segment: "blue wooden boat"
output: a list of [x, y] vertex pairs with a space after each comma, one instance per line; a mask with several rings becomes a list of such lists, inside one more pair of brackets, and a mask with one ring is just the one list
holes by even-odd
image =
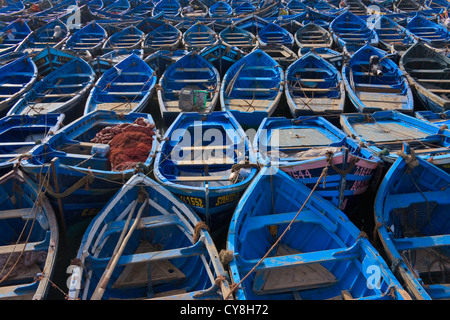
[[331, 21], [330, 27], [334, 40], [334, 42], [342, 48], [345, 48], [348, 53], [352, 54], [367, 43], [377, 47], [379, 40], [375, 31], [369, 28], [367, 22], [360, 17], [348, 11], [346, 11]]
[[236, 62], [245, 56], [245, 53], [237, 47], [230, 46], [219, 39], [219, 41], [214, 45], [204, 48], [198, 53], [213, 65], [219, 72], [221, 79], [229, 68]]
[[175, 119], [180, 112], [188, 112], [195, 111], [204, 114], [210, 113], [215, 107], [219, 99], [220, 75], [218, 71], [213, 65], [200, 55], [194, 52], [191, 52], [170, 65], [159, 80], [159, 89], [157, 92], [158, 102], [162, 116], [168, 124]]
[[399, 13], [413, 13], [422, 11], [427, 9], [424, 5], [424, 1], [404, 0], [402, 1], [398, 0], [395, 0], [391, 1], [393, 11]]
[[10, 21], [12, 17], [17, 16], [21, 14], [26, 10], [25, 5], [23, 1], [18, 1], [14, 2], [8, 2], [6, 6], [2, 6], [2, 8], [0, 8], [0, 21]]
[[332, 49], [326, 47], [310, 48], [304, 47], [300, 49], [299, 48], [298, 55], [299, 58], [306, 54], [310, 51], [312, 51], [333, 65], [338, 70], [342, 70], [342, 68], [344, 60], [344, 55]]
[[283, 45], [289, 48], [292, 48], [294, 44], [294, 38], [292, 34], [282, 27], [274, 23], [270, 23], [264, 27], [258, 32], [257, 37], [261, 47], [275, 45]]
[[74, 54], [51, 47], [47, 47], [39, 52], [33, 57], [33, 61], [37, 67], [38, 73], [40, 77], [45, 77], [50, 73], [56, 70], [65, 64], [77, 57]]
[[165, 24], [165, 22], [156, 18], [151, 17], [147, 17], [137, 24], [136, 23], [136, 27], [142, 31], [146, 34], [147, 34], [159, 27]]
[[179, 16], [181, 12], [181, 7], [180, 3], [176, 0], [162, 0], [158, 2], [157, 2], [154, 7], [152, 12], [152, 16], [156, 16], [162, 13], [164, 17], [168, 17], [171, 18]]
[[145, 36], [144, 32], [143, 32], [136, 27], [132, 25], [112, 35], [104, 42], [103, 47], [104, 52], [109, 50], [122, 49], [126, 49], [130, 50], [135, 49], [141, 49], [141, 43]]
[[[72, 15], [74, 11], [73, 10], [77, 5], [77, 1], [73, 0], [63, 0], [57, 3], [51, 3], [47, 8], [46, 4], [44, 9], [39, 9], [42, 3], [38, 4], [37, 11], [31, 14], [34, 19], [40, 19], [48, 22], [54, 19], [59, 18], [64, 20], [68, 18], [68, 16]], [[34, 8], [31, 9], [34, 10]]]
[[148, 33], [146, 36], [142, 46], [145, 51], [154, 52], [160, 50], [169, 50], [174, 51], [180, 46], [182, 39], [182, 32], [178, 29], [167, 22], [165, 24]]
[[53, 113], [64, 113], [68, 119], [77, 114], [75, 108], [84, 102], [95, 81], [95, 73], [91, 66], [81, 58], [77, 57], [46, 76], [33, 86], [32, 89], [28, 92], [15, 103], [8, 112], [8, 115], [31, 115]]
[[189, 51], [198, 50], [202, 49], [202, 48], [216, 44], [218, 40], [218, 36], [217, 33], [207, 26], [201, 23], [202, 22], [198, 22], [193, 25], [186, 31], [184, 32], [182, 40], [183, 45], [185, 49]]
[[25, 21], [21, 19], [17, 19], [0, 29], [0, 37], [1, 41], [0, 46], [0, 54], [2, 54], [14, 51], [19, 44], [29, 35], [33, 32]]
[[380, 185], [376, 198], [374, 207], [377, 236], [384, 250], [392, 270], [408, 292], [416, 300], [431, 300], [448, 299], [450, 295], [448, 282], [449, 252], [449, 227], [450, 199], [448, 189], [450, 182], [450, 175], [428, 162], [418, 157], [412, 152], [407, 153], [407, 145], [404, 151], [391, 167]]
[[189, 54], [189, 52], [185, 50], [178, 50], [174, 51], [164, 50], [159, 50], [147, 56], [144, 61], [154, 70], [158, 78], [162, 76], [167, 68], [179, 59], [185, 55]]
[[448, 44], [450, 40], [450, 33], [448, 29], [434, 22], [427, 19], [423, 15], [416, 14], [408, 23], [405, 28], [408, 30], [425, 43], [429, 45], [434, 48], [439, 49], [446, 52], [448, 51]]
[[259, 31], [267, 25], [269, 24], [269, 21], [253, 13], [253, 14], [247, 16], [240, 19], [235, 22], [235, 26], [248, 31], [254, 34], [254, 35], [258, 34]]
[[233, 8], [235, 16], [244, 16], [252, 13], [256, 11], [258, 9], [252, 3], [245, 1]]
[[97, 49], [100, 49], [108, 37], [106, 30], [96, 22], [93, 21], [88, 24], [71, 35], [63, 47], [63, 49], [72, 50], [76, 52], [83, 51], [93, 51]]
[[154, 173], [156, 180], [176, 196], [191, 207], [208, 226], [213, 233], [220, 234], [228, 224], [233, 210], [243, 192], [257, 172], [256, 159], [249, 140], [242, 128], [231, 114], [226, 112], [215, 112], [204, 115], [197, 113], [184, 113], [179, 115], [166, 132], [165, 136], [159, 147], [154, 164]]
[[188, 207], [159, 184], [142, 174], [137, 174], [130, 179], [114, 196], [89, 225], [82, 239], [77, 256], [80, 263], [71, 267], [72, 273], [69, 300], [129, 299], [204, 300], [224, 300], [229, 292], [227, 274], [220, 262], [219, 255], [209, 232], [204, 228], [201, 220]]
[[213, 18], [227, 17], [231, 17], [233, 14], [233, 9], [229, 3], [222, 1], [218, 1], [210, 7], [209, 8], [209, 16]]
[[400, 59], [399, 64], [400, 68], [405, 72], [410, 84], [415, 90], [417, 96], [426, 109], [438, 113], [450, 108], [450, 58], [433, 50], [422, 43], [418, 42], [407, 50]]
[[0, 275], [1, 282], [0, 289], [0, 300], [11, 300], [15, 299], [26, 300], [44, 300], [52, 283], [51, 281], [55, 268], [56, 257], [59, 247], [59, 228], [56, 215], [48, 200], [40, 189], [39, 191], [20, 170], [14, 170], [0, 177], [0, 188], [3, 200], [0, 207], [0, 222], [2, 245], [0, 246], [1, 254], [0, 266], [1, 270]]
[[321, 26], [314, 23], [310, 23], [297, 30], [294, 35], [295, 42], [300, 52], [305, 52], [309, 49], [313, 48], [314, 49], [320, 48], [322, 47], [331, 48], [333, 44], [333, 38], [330, 32]]
[[[141, 171], [152, 164], [157, 145], [155, 135], [150, 135], [155, 126], [151, 115], [138, 113], [122, 114], [104, 110], [96, 111], [77, 119], [61, 129], [44, 143], [35, 147], [29, 152], [31, 156], [20, 161], [21, 168], [36, 184], [44, 186], [52, 206], [59, 209], [65, 230], [69, 230], [76, 225], [84, 223], [98, 213], [98, 212], [134, 173], [138, 162]], [[122, 160], [111, 157], [118, 151], [124, 154], [128, 152], [115, 143], [113, 138], [120, 134], [119, 139], [125, 135], [121, 134], [126, 127], [128, 132], [140, 130], [149, 133], [148, 137], [151, 141], [151, 145], [141, 139], [136, 140], [145, 142], [149, 154], [146, 160], [137, 162], [130, 157], [126, 157]], [[130, 140], [128, 148], [134, 148], [135, 144]]]
[[391, 48], [391, 51], [397, 52], [400, 56], [410, 47], [416, 42], [416, 40], [411, 32], [407, 29], [393, 20], [389, 18], [385, 15], [381, 15], [372, 25], [373, 30], [377, 33], [380, 42]]
[[145, 107], [154, 93], [157, 78], [155, 72], [136, 54], [133, 53], [118, 63], [112, 68], [106, 71], [97, 81], [94, 87], [90, 92], [85, 105], [84, 114], [87, 114], [95, 110], [111, 110], [120, 113], [141, 112]]
[[64, 118], [64, 114], [49, 114], [47, 115], [41, 115], [29, 116], [19, 115], [5, 116], [0, 119], [0, 175], [8, 173], [17, 163], [25, 155], [37, 144], [41, 143], [44, 139], [56, 133], [62, 125]]
[[111, 17], [116, 18], [121, 18], [131, 7], [129, 0], [116, 0], [109, 4], [108, 4], [101, 9], [97, 11], [94, 11], [95, 15], [98, 16], [107, 18]]
[[104, 3], [103, 0], [91, 0], [87, 1], [87, 3], [88, 8], [92, 11], [96, 11], [100, 10], [104, 7]]
[[181, 17], [185, 18], [184, 21], [189, 21], [186, 19], [200, 19], [204, 18], [208, 16], [209, 7], [203, 2], [205, 1], [197, 0], [190, 0], [188, 5], [182, 8], [182, 10], [180, 14]]
[[276, 61], [283, 69], [284, 70], [298, 59], [298, 55], [290, 48], [286, 46], [282, 45], [278, 45], [260, 46], [259, 45], [252, 50], [255, 51], [259, 49], [259, 48], [266, 53]]
[[131, 54], [135, 54], [142, 59], [144, 55], [143, 49], [114, 49], [100, 56], [93, 58], [89, 63], [93, 69], [97, 76], [101, 76], [105, 72], [127, 57]]
[[345, 3], [346, 1], [347, 10], [352, 13], [358, 16], [363, 16], [370, 15], [370, 9], [365, 5], [363, 1], [359, 0], [346, 0]]
[[419, 111], [415, 112], [415, 114], [416, 118], [417, 118], [430, 123], [434, 125], [439, 127], [443, 126], [447, 126], [447, 130], [450, 126], [450, 110], [448, 110], [441, 113], [435, 113], [431, 111]]
[[380, 161], [378, 157], [374, 155], [367, 149], [361, 147], [357, 141], [346, 136], [346, 134], [322, 117], [302, 116], [295, 119], [289, 119], [281, 117], [267, 118], [263, 120], [255, 136], [253, 144], [257, 152], [257, 160], [260, 165], [274, 165], [292, 177], [301, 181], [312, 189], [317, 181], [323, 169], [328, 166], [326, 182], [322, 183], [315, 192], [334, 203], [338, 207], [349, 215], [356, 209], [362, 196], [368, 188], [377, 171]]
[[346, 89], [349, 97], [356, 110], [363, 113], [384, 110], [396, 110], [411, 114], [414, 109], [414, 103], [411, 88], [403, 72], [396, 63], [389, 59], [386, 52], [367, 44], [358, 50], [343, 67], [342, 73]]
[[127, 16], [130, 15], [144, 18], [152, 15], [152, 12], [155, 4], [150, 0], [146, 1], [141, 1], [137, 2], [137, 5], [133, 7], [129, 10], [126, 13]]
[[0, 67], [0, 112], [7, 110], [26, 92], [30, 89], [37, 79], [38, 74], [38, 70], [35, 64], [31, 58], [26, 55], [24, 56], [4, 65]]
[[258, 127], [263, 118], [271, 115], [275, 110], [278, 105], [283, 93], [284, 79], [284, 72], [281, 66], [271, 57], [261, 49], [257, 49], [235, 63], [227, 72], [223, 78], [220, 90], [220, 97], [221, 107], [223, 111], [231, 111], [242, 125], [251, 123], [255, 126]]
[[342, 114], [340, 120], [341, 127], [345, 132], [365, 145], [374, 155], [378, 155], [385, 163], [388, 168], [398, 157], [397, 153], [401, 151], [403, 142], [407, 142], [418, 156], [449, 172], [450, 170], [450, 131], [435, 126], [414, 117], [395, 111], [379, 111], [372, 114]]
[[25, 52], [29, 54], [34, 55], [41, 51], [48, 46], [55, 48], [61, 48], [69, 36], [69, 30], [65, 24], [59, 19], [55, 19], [47, 24], [35, 30], [31, 33], [16, 47], [15, 51], [21, 52]]
[[245, 52], [249, 52], [253, 50], [258, 44], [257, 37], [256, 39], [255, 35], [248, 31], [233, 25], [232, 25], [219, 32], [219, 36], [222, 41], [227, 44], [238, 48]]
[[345, 89], [343, 81], [339, 71], [331, 64], [312, 51], [304, 55], [292, 64], [286, 69], [285, 94], [290, 111], [294, 118], [296, 118], [301, 115], [322, 114], [322, 115], [339, 114], [344, 111], [345, 97]]
[[[227, 252], [233, 255], [233, 260], [228, 264], [232, 282], [239, 286], [232, 285], [237, 300], [344, 300], [351, 299], [360, 300], [411, 299], [394, 276], [381, 256], [344, 213], [315, 193], [308, 199], [312, 190], [280, 170], [272, 171], [272, 167], [264, 167], [246, 190], [234, 213], [229, 229], [227, 241]], [[371, 276], [377, 271], [376, 282]]]

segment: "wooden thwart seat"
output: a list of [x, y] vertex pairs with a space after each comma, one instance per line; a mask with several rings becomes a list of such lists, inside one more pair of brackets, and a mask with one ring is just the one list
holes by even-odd
[[[324, 267], [319, 264], [315, 264], [313, 265], [301, 265], [280, 269], [273, 269], [256, 272], [255, 278], [253, 282], [253, 292], [256, 294], [267, 294], [284, 292], [289, 291], [295, 291], [319, 288], [334, 285], [337, 281], [336, 277]], [[291, 248], [284, 244], [280, 244], [276, 250], [275, 257], [284, 256], [294, 254], [299, 254], [300, 252]]]

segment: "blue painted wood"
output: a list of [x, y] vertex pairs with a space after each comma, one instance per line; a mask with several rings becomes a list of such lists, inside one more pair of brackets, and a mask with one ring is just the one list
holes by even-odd
[[209, 7], [209, 16], [214, 18], [219, 17], [229, 17], [233, 15], [233, 9], [229, 3], [223, 1], [219, 1]]
[[294, 44], [294, 36], [289, 32], [285, 29], [277, 24], [273, 23], [269, 23], [260, 30], [257, 35], [257, 38], [262, 48], [265, 46], [283, 45], [289, 48], [292, 48]]
[[372, 27], [376, 32], [381, 43], [383, 43], [390, 47], [392, 52], [394, 51], [401, 55], [411, 46], [416, 42], [414, 36], [410, 31], [393, 20], [382, 14], [378, 19], [374, 21]]
[[[169, 66], [160, 79], [159, 84], [162, 90], [157, 91], [158, 102], [162, 116], [169, 125], [177, 116], [181, 112], [188, 112], [193, 111], [205, 114], [209, 113], [213, 111], [219, 99], [220, 75], [217, 69], [209, 62], [199, 54], [191, 51], [189, 54], [185, 55]], [[183, 97], [182, 93], [188, 93], [182, 90], [195, 90], [202, 94], [201, 98], [204, 103], [196, 103], [194, 106], [194, 101], [186, 101], [183, 105]]]
[[415, 112], [416, 119], [417, 118], [426, 121], [436, 126], [440, 127], [446, 125], [448, 129], [450, 126], [450, 110], [440, 113], [435, 113], [431, 111], [419, 111]]
[[169, 50], [174, 51], [180, 46], [182, 38], [182, 33], [180, 30], [168, 23], [165, 24], [148, 33], [145, 38], [142, 45], [143, 49], [149, 52], [154, 52], [160, 50]]
[[182, 40], [184, 46], [186, 50], [191, 51], [199, 50], [205, 47], [210, 46], [216, 44], [218, 40], [218, 36], [216, 32], [209, 27], [205, 25], [200, 22], [197, 22], [184, 32]]
[[163, 13], [164, 17], [176, 17], [180, 15], [181, 11], [181, 7], [180, 3], [176, 0], [162, 0], [155, 4], [155, 5], [152, 12], [152, 16], [156, 16], [161, 13]]
[[[182, 300], [187, 299], [201, 300], [210, 299], [220, 300], [225, 298], [230, 289], [227, 279], [219, 285], [215, 285], [215, 279], [226, 276], [226, 272], [220, 262], [218, 252], [207, 229], [195, 229], [202, 223], [197, 215], [162, 186], [142, 174], [137, 174], [130, 179], [114, 196], [89, 225], [82, 239], [77, 256], [82, 266], [81, 274], [73, 274], [80, 277], [81, 288], [74, 285], [70, 290], [69, 298], [74, 299], [90, 300], [106, 267], [112, 258], [120, 234], [127, 231], [126, 222], [127, 218], [144, 208], [140, 216], [139, 227], [130, 232], [129, 240], [114, 269], [101, 299], [134, 299], [145, 298]], [[133, 280], [131, 284], [126, 282], [121, 285], [120, 275], [127, 272], [133, 266], [135, 272], [130, 275]], [[136, 222], [135, 217], [130, 218], [129, 227]], [[174, 275], [173, 280], [165, 275], [170, 273]], [[145, 250], [139, 248], [143, 243]]]
[[65, 44], [63, 48], [64, 49], [72, 50], [76, 52], [85, 51], [87, 50], [90, 51], [101, 48], [108, 36], [106, 30], [96, 22], [94, 20], [71, 35]]
[[333, 35], [335, 43], [339, 45], [342, 49], [345, 48], [347, 52], [352, 54], [367, 43], [376, 46], [379, 41], [378, 37], [374, 30], [369, 28], [365, 20], [349, 11], [346, 11], [334, 19], [330, 24], [330, 30]]
[[[242, 194], [256, 173], [256, 159], [247, 136], [236, 120], [229, 112], [215, 112], [205, 115], [190, 112], [179, 115], [166, 132], [165, 139], [161, 143], [156, 156], [154, 173], [157, 181], [188, 205], [208, 224], [212, 232], [220, 232], [229, 221], [232, 212]], [[248, 168], [233, 170], [240, 164], [248, 164]], [[215, 139], [211, 145], [212, 136]], [[217, 149], [213, 152], [216, 145]]]
[[85, 100], [95, 81], [95, 73], [90, 65], [81, 58], [75, 58], [49, 74], [33, 86], [32, 89], [19, 99], [11, 108], [8, 112], [8, 115], [18, 114], [27, 115], [31, 115], [51, 113], [62, 113], [69, 117], [68, 114], [74, 114], [74, 109], [81, 104]]
[[44, 49], [48, 46], [55, 48], [61, 48], [69, 36], [69, 30], [64, 22], [58, 19], [55, 19], [47, 24], [35, 30], [31, 33], [16, 47], [15, 52], [24, 52], [35, 55], [36, 54]]
[[136, 54], [139, 58], [143, 59], [144, 53], [143, 49], [115, 49], [96, 57], [89, 62], [95, 73], [100, 76], [105, 72], [127, 57], [131, 54]]
[[406, 73], [408, 80], [415, 89], [416, 94], [427, 110], [439, 113], [450, 108], [450, 83], [447, 81], [450, 77], [450, 59], [444, 55], [439, 53], [422, 43], [418, 42], [407, 50], [400, 59], [399, 64], [400, 68]]
[[346, 134], [322, 117], [303, 116], [293, 120], [281, 117], [267, 118], [263, 120], [254, 138], [253, 145], [257, 151], [257, 160], [260, 165], [272, 165], [287, 173], [292, 177], [301, 181], [309, 187], [313, 188], [324, 168], [328, 167], [326, 183], [320, 185], [316, 192], [339, 207], [350, 215], [358, 205], [361, 198], [368, 188], [377, 171], [378, 166], [381, 162], [379, 158], [371, 153], [368, 149], [360, 147], [358, 142], [346, 136]]
[[[359, 232], [346, 216], [328, 201], [315, 194], [305, 203], [311, 189], [279, 170], [266, 165], [257, 175], [245, 192], [234, 213], [230, 226], [227, 241], [227, 250], [233, 253], [234, 259], [229, 263], [230, 274], [234, 283], [241, 283], [235, 294], [237, 300], [288, 300], [292, 299], [313, 300], [321, 300], [335, 298], [342, 298], [343, 290], [347, 290], [353, 299], [371, 300], [390, 299], [397, 299], [401, 300], [410, 298], [404, 291], [380, 255], [365, 238], [359, 236]], [[313, 269], [326, 269], [322, 273], [328, 273], [328, 281], [322, 285], [309, 284], [307, 280]], [[380, 271], [379, 287], [370, 286], [368, 267], [373, 267]], [[274, 289], [264, 282], [264, 272], [272, 272], [266, 277], [277, 277], [278, 287]], [[277, 248], [290, 248], [283, 256], [276, 256]], [[288, 281], [276, 272], [282, 269], [284, 274], [292, 275]], [[268, 251], [269, 255], [250, 273]], [[292, 221], [304, 203], [304, 207], [296, 219]], [[280, 239], [279, 244], [272, 249], [276, 239]], [[392, 289], [393, 296], [383, 294]], [[293, 224], [286, 230], [291, 220]], [[309, 269], [298, 270], [309, 266]], [[294, 276], [301, 273], [303, 276]]]
[[105, 52], [109, 50], [122, 49], [129, 49], [127, 50], [136, 49], [141, 49], [141, 43], [144, 39], [145, 35], [141, 30], [134, 26], [130, 26], [110, 36], [104, 43], [102, 48]]
[[32, 33], [31, 29], [25, 21], [21, 19], [17, 19], [0, 29], [0, 37], [2, 40], [0, 44], [0, 53], [2, 54], [14, 51], [21, 42], [28, 36]]
[[254, 119], [258, 126], [264, 117], [270, 116], [275, 110], [279, 102], [283, 92], [284, 74], [282, 67], [271, 57], [260, 48], [248, 54], [231, 66], [223, 78], [220, 93], [220, 97], [221, 107], [223, 111], [231, 111], [243, 126], [248, 121], [247, 116]]
[[386, 52], [367, 44], [354, 53], [347, 64], [343, 66], [342, 73], [344, 82], [349, 98], [357, 111], [364, 113], [382, 110], [397, 110], [405, 113], [412, 114], [414, 107], [414, 102], [411, 88], [403, 72], [396, 63], [389, 59]]
[[26, 92], [31, 89], [32, 85], [36, 82], [38, 74], [38, 70], [35, 64], [31, 58], [25, 55], [0, 67], [0, 111], [6, 111]]
[[345, 95], [345, 87], [340, 72], [332, 65], [313, 51], [310, 51], [289, 66], [286, 71], [285, 94], [290, 111], [294, 118], [296, 118], [301, 115], [314, 114], [339, 114], [344, 111]]
[[64, 118], [63, 114], [48, 114], [43, 115], [37, 115], [33, 116], [17, 115], [6, 116], [0, 119], [0, 174], [4, 174], [12, 170], [19, 160], [24, 155], [36, 145], [41, 143], [47, 137], [54, 134], [62, 125]]
[[258, 43], [256, 38], [254, 34], [248, 31], [233, 25], [226, 28], [219, 33], [220, 39], [227, 44], [231, 46], [234, 46], [242, 50], [247, 52], [252, 50]]
[[148, 103], [154, 92], [157, 79], [154, 71], [139, 57], [134, 52], [107, 71], [96, 81], [94, 89], [90, 92], [85, 105], [84, 114], [87, 114], [98, 109], [103, 110], [111, 110], [124, 113], [137, 112], [141, 112]]
[[[450, 196], [447, 189], [450, 182], [450, 175], [422, 158], [416, 157], [413, 153], [405, 151], [393, 164], [382, 181], [376, 197], [375, 206], [375, 221], [377, 225], [377, 235], [388, 258], [388, 263], [392, 265], [392, 270], [399, 279], [405, 283], [404, 287], [414, 299], [422, 300], [441, 299], [448, 299], [450, 292], [446, 281], [441, 282], [441, 278], [432, 276], [441, 273], [439, 266], [434, 263], [436, 258], [441, 259], [446, 266], [449, 255], [448, 247], [450, 226], [448, 216], [450, 212]], [[400, 254], [405, 251], [414, 253], [415, 259], [411, 260], [411, 255]], [[432, 256], [426, 256], [427, 251], [432, 250]]]
[[[90, 142], [97, 133], [106, 127], [132, 123], [137, 119], [141, 117], [151, 125], [155, 123], [150, 114], [132, 113], [124, 115], [109, 111], [94, 111], [78, 119], [61, 129], [45, 143], [37, 146], [30, 151], [33, 156], [21, 162], [22, 169], [38, 184], [46, 173], [52, 174], [51, 161], [55, 162], [60, 193], [67, 192], [68, 194], [61, 199], [67, 230], [76, 224], [91, 218], [107, 203], [124, 182], [134, 174], [135, 169], [129, 169], [122, 171], [112, 171], [110, 162], [107, 157], [91, 153], [94, 143]], [[152, 148], [144, 165], [148, 167], [153, 163], [153, 156], [157, 146], [156, 138], [153, 136]], [[81, 179], [87, 179], [87, 184], [73, 190], [66, 191], [75, 185]], [[53, 195], [48, 197], [54, 207], [58, 208], [58, 199]], [[49, 187], [55, 191], [54, 179], [49, 179]]]
[[395, 111], [379, 111], [372, 114], [342, 114], [340, 117], [340, 123], [343, 130], [349, 135], [354, 137], [369, 148], [373, 154], [379, 156], [385, 163], [389, 167], [398, 157], [397, 152], [401, 151], [403, 147], [403, 142], [408, 142], [420, 158], [424, 159], [433, 163], [446, 171], [450, 171], [450, 131], [435, 126], [431, 124], [411, 116]]
[[[48, 293], [55, 268], [56, 258], [59, 247], [59, 229], [56, 214], [45, 195], [33, 185], [26, 175], [19, 170], [13, 170], [0, 176], [0, 188], [2, 196], [2, 202], [0, 208], [0, 223], [2, 243], [0, 247], [2, 254], [2, 270], [1, 274], [2, 280], [0, 287], [0, 299], [44, 300]], [[5, 277], [11, 270], [12, 263], [14, 263], [14, 272]], [[6, 265], [8, 260], [11, 264]], [[40, 277], [45, 273], [45, 277]]]
[[448, 43], [450, 39], [450, 34], [448, 30], [444, 27], [434, 22], [429, 20], [422, 16], [417, 14], [407, 23], [406, 27], [409, 31], [419, 38], [425, 43], [437, 49], [442, 49], [446, 50]]

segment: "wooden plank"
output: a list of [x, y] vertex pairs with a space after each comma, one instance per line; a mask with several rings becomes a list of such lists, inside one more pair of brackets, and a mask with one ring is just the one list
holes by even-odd
[[209, 159], [187, 160], [175, 161], [176, 166], [177, 165], [183, 166], [198, 165], [217, 165], [226, 164], [228, 165], [236, 163], [233, 159], [229, 158], [212, 158], [214, 159]]
[[197, 182], [210, 181], [208, 182], [215, 181], [228, 181], [230, 180], [230, 176], [180, 176], [173, 179], [169, 179], [172, 181], [181, 182]]
[[33, 212], [32, 208], [21, 208], [19, 209], [4, 210], [0, 211], [0, 219], [23, 218], [26, 218], [31, 216], [29, 215]]
[[[143, 262], [127, 265], [113, 285], [112, 288], [119, 288], [143, 286], [148, 284], [147, 262]], [[180, 281], [185, 279], [185, 275], [168, 260], [160, 260], [151, 262], [151, 280], [153, 285], [174, 281]], [[155, 252], [155, 246], [147, 242], [141, 242], [135, 253]]]
[[[337, 281], [336, 277], [324, 267], [319, 264], [314, 264], [312, 265], [302, 265], [296, 266], [257, 272], [253, 284], [253, 292], [260, 295], [264, 294], [279, 293], [289, 291], [298, 291], [325, 287], [334, 285]], [[291, 248], [284, 244], [280, 244], [274, 256], [283, 256], [300, 253], [300, 252]]]

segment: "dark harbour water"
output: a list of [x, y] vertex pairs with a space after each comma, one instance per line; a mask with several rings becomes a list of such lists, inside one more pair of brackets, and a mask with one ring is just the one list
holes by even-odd
[[[56, 266], [52, 280], [55, 286], [50, 288], [47, 296], [47, 300], [64, 300], [65, 296], [68, 292], [67, 282], [70, 275], [67, 272], [67, 268], [70, 264], [71, 260], [76, 257], [79, 246], [84, 232], [88, 226], [89, 220], [86, 223], [79, 225], [70, 232], [67, 236], [67, 242], [61, 242], [59, 245]], [[362, 197], [359, 206], [355, 208], [354, 212], [347, 212], [348, 217], [358, 229], [365, 232], [372, 243], [380, 252], [383, 255], [382, 251], [373, 237], [374, 227], [373, 207], [377, 189], [377, 186], [371, 186]], [[159, 108], [156, 97], [145, 107], [143, 112], [151, 114], [156, 124], [160, 134], [163, 135], [167, 127], [162, 121]], [[285, 99], [283, 96], [277, 109], [273, 116], [278, 116], [292, 118]], [[226, 231], [215, 236], [214, 239], [218, 252], [226, 247]], [[83, 114], [84, 102], [79, 107], [74, 115], [64, 121], [64, 124], [68, 124], [72, 120], [76, 119]], [[347, 97], [344, 112], [351, 113], [356, 112], [351, 103]], [[340, 128], [338, 116], [325, 117], [335, 125]], [[415, 111], [424, 109], [415, 96]], [[380, 183], [385, 173], [381, 176]]]

